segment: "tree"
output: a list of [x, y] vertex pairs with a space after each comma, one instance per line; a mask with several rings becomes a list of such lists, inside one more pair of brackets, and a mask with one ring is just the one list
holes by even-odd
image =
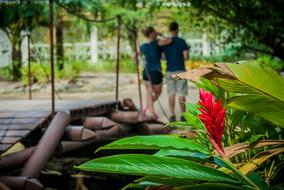
[[43, 13], [44, 5], [37, 3], [34, 4], [30, 1], [25, 1], [18, 3], [0, 3], [0, 26], [7, 34], [11, 41], [12, 45], [12, 66], [13, 80], [17, 80], [21, 78], [21, 72], [20, 72], [22, 64], [21, 63], [21, 50], [20, 50], [22, 38], [21, 35], [21, 31], [27, 30], [31, 32], [33, 28], [35, 28], [41, 22], [46, 22], [46, 18]]
[[186, 0], [186, 2], [190, 2], [193, 8], [198, 9], [198, 14], [203, 13], [215, 16], [224, 20], [239, 30], [243, 30], [243, 36], [247, 37], [252, 35], [258, 43], [265, 45], [265, 48], [257, 49], [248, 45], [248, 47], [253, 49], [262, 51], [278, 57], [283, 60], [284, 58], [284, 11], [283, 13], [284, 5], [284, 1], [280, 0], [213, 0]]
[[56, 13], [57, 13], [56, 18], [57, 16], [56, 29], [56, 57], [58, 68], [59, 70], [63, 70], [64, 66], [64, 56], [63, 39], [63, 15], [62, 13], [63, 11], [61, 7], [58, 7]]

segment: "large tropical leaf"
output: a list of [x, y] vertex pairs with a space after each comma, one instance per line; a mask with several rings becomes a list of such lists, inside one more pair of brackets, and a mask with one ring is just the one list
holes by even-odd
[[89, 161], [75, 168], [87, 171], [92, 171], [112, 173], [134, 175], [144, 176], [149, 175], [159, 176], [188, 179], [201, 180], [216, 182], [239, 183], [236, 179], [222, 172], [212, 168], [186, 160], [176, 158], [162, 157], [150, 155], [136, 154], [120, 154], [122, 155], [117, 155], [100, 158]]
[[212, 156], [210, 155], [197, 152], [181, 150], [173, 150], [167, 149], [163, 149], [154, 154], [156, 156], [173, 157], [180, 158], [193, 161], [205, 162], [209, 162], [214, 163], [222, 167], [227, 167], [227, 165], [223, 162], [221, 158], [217, 156]]
[[228, 64], [229, 69], [233, 72], [236, 77], [236, 80], [223, 79], [218, 82], [224, 89], [230, 92], [240, 93], [243, 94], [232, 98], [229, 103], [229, 106], [245, 111], [253, 112], [259, 115], [277, 125], [284, 127], [284, 86], [284, 79], [277, 73], [272, 69], [264, 65], [253, 63], [246, 63], [242, 64]]
[[261, 188], [261, 190], [269, 190], [268, 184], [264, 181], [264, 179], [258, 174], [259, 173], [253, 172], [249, 174], [248, 177], [248, 178], [254, 182], [257, 186]]
[[101, 147], [96, 151], [108, 149], [154, 149], [152, 150], [159, 149], [169, 149], [188, 150], [202, 152], [202, 153], [209, 154], [208, 148], [194, 141], [189, 139], [183, 138], [173, 135], [153, 135], [149, 136], [135, 136], [121, 139]]
[[205, 154], [202, 153], [189, 151], [179, 150], [177, 150], [163, 149], [159, 151], [154, 155], [157, 156], [161, 156], [172, 157], [176, 157], [185, 159], [189, 158], [205, 160], [210, 158], [211, 155]]
[[241, 83], [242, 82], [251, 87], [251, 88], [264, 93], [282, 102], [284, 102], [284, 91], [283, 87], [284, 83], [284, 79], [274, 70], [268, 66], [254, 63], [246, 63], [242, 64], [228, 64], [229, 69], [231, 70]]
[[[231, 80], [224, 79], [220, 80], [219, 79], [219, 84], [226, 90], [232, 92], [242, 93], [244, 94], [236, 96], [232, 98], [231, 98], [229, 102], [229, 106], [243, 111], [246, 111], [254, 113], [260, 116], [281, 127], [284, 127], [284, 101], [281, 102], [281, 101], [271, 96], [260, 91], [257, 92], [256, 89], [251, 88], [248, 86], [235, 80]], [[245, 95], [244, 93], [245, 91], [246, 93]]]
[[227, 190], [252, 190], [254, 189], [248, 186], [242, 185], [237, 185], [225, 183], [201, 183], [203, 184], [190, 185], [182, 187], [181, 188], [181, 189], [186, 190], [186, 189], [191, 190], [206, 190], [210, 189]]
[[[265, 65], [252, 62], [248, 62], [240, 64], [217, 64], [214, 66], [203, 68], [199, 68], [195, 70], [180, 74], [175, 77], [183, 79], [195, 80], [200, 77], [204, 77], [213, 80], [218, 78], [218, 84], [227, 91], [237, 93], [238, 95], [232, 98], [229, 102], [229, 106], [237, 109], [254, 113], [283, 128], [284, 128], [284, 80], [276, 71]], [[193, 72], [199, 74], [199, 76], [193, 76]]]
[[134, 181], [137, 183], [146, 182], [150, 182], [155, 183], [161, 185], [168, 185], [173, 186], [175, 187], [188, 185], [193, 184], [192, 180], [180, 178], [172, 178], [168, 177], [154, 176], [148, 175], [150, 176], [147, 176], [140, 178]]

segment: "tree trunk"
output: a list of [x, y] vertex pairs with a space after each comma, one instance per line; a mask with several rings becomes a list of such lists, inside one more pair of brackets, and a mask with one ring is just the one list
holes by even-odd
[[16, 81], [21, 79], [21, 66], [22, 68], [21, 59], [21, 40], [12, 40], [12, 70], [13, 80]]
[[57, 17], [56, 34], [56, 55], [57, 65], [59, 70], [63, 70], [64, 66], [64, 56], [63, 39], [63, 20], [61, 12], [62, 12], [61, 8], [58, 8], [57, 13]]

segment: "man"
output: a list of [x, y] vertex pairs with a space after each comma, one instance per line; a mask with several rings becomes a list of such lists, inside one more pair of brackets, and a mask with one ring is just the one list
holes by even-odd
[[[172, 43], [168, 45], [162, 47], [162, 51], [164, 52], [166, 61], [167, 61], [166, 78], [167, 89], [169, 96], [169, 106], [171, 114], [170, 121], [171, 122], [176, 121], [175, 110], [175, 103], [176, 95], [178, 96], [178, 100], [181, 112], [185, 112], [185, 100], [186, 102], [185, 96], [187, 96], [188, 92], [187, 85], [187, 81], [185, 80], [175, 80], [171, 78], [171, 75], [185, 71], [185, 62], [189, 57], [189, 47], [185, 41], [185, 40], [179, 37], [178, 38], [179, 27], [177, 23], [176, 22], [172, 22], [169, 26], [169, 32], [171, 33]], [[184, 121], [184, 118], [181, 116], [180, 120]]]

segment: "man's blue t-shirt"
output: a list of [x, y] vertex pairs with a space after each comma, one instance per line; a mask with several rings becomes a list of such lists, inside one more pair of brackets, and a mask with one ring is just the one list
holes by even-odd
[[140, 46], [140, 50], [144, 56], [146, 62], [146, 66], [145, 66], [149, 72], [150, 71], [161, 70], [161, 65], [160, 61], [161, 57], [161, 50], [159, 46], [158, 45], [158, 40], [155, 40], [149, 43], [145, 43]]
[[173, 42], [171, 44], [164, 46], [161, 47], [163, 52], [164, 52], [167, 63], [167, 71], [185, 71], [185, 66], [183, 54], [183, 51], [189, 49], [189, 47], [184, 39], [180, 38], [175, 36], [176, 37], [172, 37]]

